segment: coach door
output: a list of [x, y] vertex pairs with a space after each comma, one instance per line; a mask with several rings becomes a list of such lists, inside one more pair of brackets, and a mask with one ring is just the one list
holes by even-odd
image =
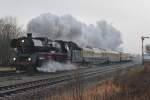
[[72, 62], [82, 62], [82, 55], [81, 50], [73, 50], [72, 53]]

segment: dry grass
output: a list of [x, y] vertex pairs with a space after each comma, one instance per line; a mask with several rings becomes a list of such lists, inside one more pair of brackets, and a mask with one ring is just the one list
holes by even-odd
[[13, 67], [1, 67], [0, 65], [0, 72], [10, 71], [14, 71], [17, 70]]
[[71, 95], [65, 94], [61, 94], [49, 97], [50, 98], [46, 98], [46, 100], [109, 100], [106, 98], [112, 95], [113, 97], [113, 93], [118, 93], [120, 91], [120, 87], [117, 87], [110, 82], [107, 83], [102, 85], [97, 85], [96, 87], [87, 89], [81, 92], [77, 91], [74, 91], [73, 89], [72, 93], [69, 94]]
[[[45, 100], [150, 100], [150, 68], [146, 67], [145, 68], [136, 70], [133, 70], [122, 76], [119, 76], [114, 79], [114, 80], [89, 88], [82, 90], [79, 84], [75, 85], [75, 88], [72, 89], [72, 93], [66, 94], [68, 93], [64, 93], [57, 95], [49, 97], [46, 97]], [[80, 84], [82, 83], [80, 82], [79, 82]]]

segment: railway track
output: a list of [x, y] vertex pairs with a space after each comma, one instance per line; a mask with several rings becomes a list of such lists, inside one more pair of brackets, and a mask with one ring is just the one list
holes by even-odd
[[[19, 75], [19, 76], [23, 75], [21, 76], [27, 75], [31, 75], [29, 73], [23, 72], [18, 73], [15, 71], [0, 71], [0, 79], [2, 77], [6, 78], [4, 77], [8, 78], [6, 77], [15, 77]], [[48, 72], [46, 72], [48, 73], [44, 72], [39, 72], [31, 74], [34, 76], [42, 75], [53, 74]], [[101, 67], [109, 66], [111, 65], [107, 64], [105, 65], [101, 65]], [[110, 64], [113, 65], [117, 65], [115, 64]], [[122, 64], [121, 62], [120, 64]], [[71, 72], [72, 72], [72, 71], [71, 70]], [[58, 74], [59, 74], [59, 73], [58, 72]]]
[[[8, 98], [15, 95], [23, 94], [33, 91], [31, 92], [35, 91], [44, 90], [42, 89], [53, 87], [61, 84], [68, 83], [74, 80], [75, 77], [74, 76], [75, 73], [66, 73], [67, 74], [62, 74], [54, 77], [41, 79], [39, 80], [32, 81], [21, 83], [11, 85], [3, 86], [0, 87], [0, 96], [1, 100], [3, 98]], [[115, 65], [111, 66], [99, 67], [89, 69], [77, 72], [76, 74], [78, 74], [82, 80], [83, 79], [93, 78], [101, 75], [105, 75], [104, 74], [113, 72], [119, 69], [125, 69], [129, 68], [134, 65], [132, 64], [124, 64], [120, 65]]]
[[3, 72], [0, 72], [0, 77], [4, 77], [9, 76], [16, 75], [16, 72], [14, 71], [7, 71]]

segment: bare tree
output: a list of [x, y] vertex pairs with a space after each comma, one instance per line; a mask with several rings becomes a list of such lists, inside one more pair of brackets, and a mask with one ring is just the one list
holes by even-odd
[[6, 65], [10, 63], [14, 54], [14, 53], [10, 46], [10, 43], [12, 39], [17, 37], [23, 33], [22, 28], [17, 25], [17, 23], [16, 18], [12, 17], [4, 17], [6, 18], [1, 18], [0, 21], [0, 64], [2, 65]]

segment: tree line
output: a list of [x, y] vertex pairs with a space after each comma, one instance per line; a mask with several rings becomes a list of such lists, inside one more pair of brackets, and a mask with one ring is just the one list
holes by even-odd
[[18, 37], [24, 33], [23, 28], [17, 24], [17, 21], [15, 17], [9, 17], [11, 16], [7, 17], [0, 18], [0, 65], [7, 65], [11, 64], [12, 59], [14, 55], [14, 51], [13, 50], [10, 46], [10, 43], [13, 38], [17, 38]]

